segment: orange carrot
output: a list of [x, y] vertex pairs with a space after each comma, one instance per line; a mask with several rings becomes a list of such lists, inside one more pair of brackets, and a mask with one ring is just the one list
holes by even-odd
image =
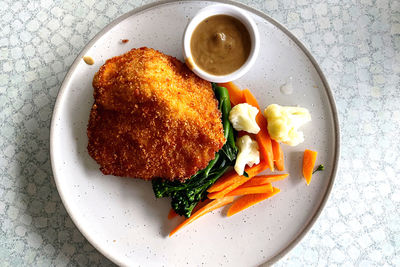
[[264, 159], [268, 164], [268, 166], [273, 172], [274, 168], [273, 159], [274, 159], [271, 140], [268, 132], [266, 119], [263, 116], [257, 101], [248, 89], [243, 91], [243, 92], [246, 103], [258, 108], [259, 112], [256, 117], [256, 121], [260, 128], [259, 133], [255, 136], [260, 150], [261, 159]]
[[173, 217], [180, 216], [171, 208], [169, 212], [168, 217], [169, 220], [175, 218]]
[[279, 143], [276, 141], [272, 139], [271, 138], [273, 153], [274, 159], [274, 163], [276, 167], [279, 171], [283, 171], [284, 169], [284, 157], [283, 152]]
[[227, 197], [215, 200], [214, 200], [198, 210], [194, 213], [187, 219], [170, 232], [169, 236], [171, 236], [179, 230], [185, 226], [191, 223], [202, 216], [218, 208], [233, 202], [234, 198], [235, 197]]
[[207, 192], [211, 193], [220, 191], [224, 189], [233, 183], [234, 183], [235, 180], [233, 179], [237, 179], [238, 175], [235, 170], [232, 170], [227, 172], [218, 179], [211, 187], [207, 189]]
[[209, 192], [208, 197], [213, 199], [215, 195], [219, 198], [230, 192], [250, 179], [250, 178], [255, 176], [268, 168], [267, 164], [262, 160], [260, 163], [251, 167], [246, 166], [245, 170], [249, 177], [240, 176], [233, 170], [229, 172], [216, 181], [207, 191]]
[[245, 195], [254, 194], [265, 193], [269, 193], [273, 191], [273, 188], [271, 184], [269, 183], [267, 184], [260, 185], [254, 186], [247, 186], [249, 187], [240, 186], [227, 194], [226, 196], [234, 196]]
[[[248, 179], [247, 177], [238, 175], [235, 170], [233, 170], [226, 173], [213, 184], [213, 185], [206, 191], [210, 193], [220, 191], [235, 183], [236, 181], [241, 179], [238, 177], [243, 177]], [[251, 167], [246, 166], [245, 170], [246, 172], [249, 176], [249, 178], [255, 176], [263, 171], [268, 168], [268, 167], [264, 161], [261, 161], [260, 163]]]
[[289, 174], [277, 174], [273, 175], [264, 175], [256, 176], [252, 178], [248, 181], [244, 183], [241, 187], [246, 187], [262, 185], [274, 182], [285, 179]]
[[314, 151], [306, 149], [304, 152], [303, 161], [303, 175], [306, 180], [308, 186], [310, 184], [312, 176], [314, 166], [316, 161], [317, 153], [318, 152]]
[[277, 188], [273, 186], [273, 191], [268, 193], [254, 194], [246, 195], [236, 200], [229, 209], [227, 213], [228, 217], [233, 215], [243, 210], [260, 202], [266, 199], [271, 197], [281, 191]]
[[229, 82], [225, 83], [218, 83], [218, 86], [225, 87], [228, 91], [232, 105], [233, 106], [245, 102], [244, 100], [243, 91], [233, 83], [232, 82]]

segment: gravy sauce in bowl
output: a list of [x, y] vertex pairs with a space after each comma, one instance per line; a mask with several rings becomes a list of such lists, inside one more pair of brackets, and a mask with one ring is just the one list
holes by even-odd
[[240, 68], [245, 63], [249, 56], [251, 47], [251, 39], [248, 31], [241, 21], [229, 15], [216, 15], [205, 19], [196, 27], [191, 37], [190, 46], [193, 58], [195, 64], [208, 73], [216, 75], [223, 75], [231, 73]]
[[259, 36], [257, 27], [250, 15], [246, 11], [234, 6], [225, 4], [218, 4], [206, 7], [199, 11], [192, 19], [187, 26], [183, 38], [183, 52], [185, 61], [187, 65], [194, 73], [202, 78], [211, 82], [224, 82], [233, 81], [241, 77], [249, 70], [256, 60], [259, 49]]

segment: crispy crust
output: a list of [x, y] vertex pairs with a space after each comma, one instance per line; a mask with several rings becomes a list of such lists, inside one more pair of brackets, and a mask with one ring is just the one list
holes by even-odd
[[222, 147], [225, 142], [218, 103], [214, 96], [210, 83], [201, 79], [195, 75], [181, 62], [175, 58], [149, 48], [133, 49], [123, 55], [109, 59], [96, 74], [93, 81], [95, 103], [91, 110], [87, 134], [89, 139], [88, 152], [101, 166], [100, 170], [105, 174], [146, 179], [152, 179], [158, 177], [170, 180], [184, 180], [207, 166], [208, 162], [215, 157], [215, 153]]

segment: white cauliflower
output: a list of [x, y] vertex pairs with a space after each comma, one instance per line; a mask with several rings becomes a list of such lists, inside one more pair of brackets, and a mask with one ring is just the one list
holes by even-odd
[[246, 164], [247, 165], [251, 167], [254, 164], [258, 164], [260, 161], [260, 157], [258, 149], [258, 143], [255, 141], [251, 139], [249, 135], [245, 135], [236, 139], [236, 144], [238, 148], [238, 153], [235, 164], [234, 168], [236, 172], [240, 175], [243, 175]]
[[233, 128], [238, 131], [245, 131], [249, 133], [257, 134], [260, 130], [260, 129], [256, 121], [256, 116], [259, 111], [258, 108], [252, 106], [246, 103], [242, 103], [242, 104], [235, 105], [231, 110], [229, 114], [229, 119], [232, 124]]
[[308, 122], [312, 120], [309, 112], [306, 108], [296, 107], [282, 106], [275, 104], [271, 104], [264, 110], [264, 114], [267, 120], [268, 124], [268, 131], [271, 138], [277, 141], [282, 142], [291, 146], [296, 146], [304, 141], [304, 137], [303, 132], [299, 131], [299, 127]]

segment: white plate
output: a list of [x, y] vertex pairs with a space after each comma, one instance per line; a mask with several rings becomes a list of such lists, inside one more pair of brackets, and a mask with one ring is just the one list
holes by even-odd
[[[93, 102], [91, 82], [94, 74], [107, 59], [121, 54], [135, 47], [148, 46], [182, 59], [181, 42], [182, 34], [189, 19], [201, 8], [214, 3], [201, 1], [181, 1], [153, 4], [136, 9], [119, 18], [104, 29], [89, 43], [75, 61], [65, 79], [58, 96], [52, 120], [51, 133], [51, 158], [54, 177], [63, 202], [71, 218], [83, 234], [100, 252], [119, 265], [170, 266], [218, 265], [251, 266], [274, 262], [295, 245], [310, 227], [318, 216], [330, 192], [336, 172], [339, 153], [339, 129], [334, 101], [324, 76], [313, 58], [300, 42], [282, 26], [264, 14], [240, 4], [229, 2], [245, 9], [251, 13], [259, 28], [261, 40], [260, 54], [254, 67], [242, 78], [236, 82], [241, 88], [250, 88], [263, 108], [272, 103], [303, 106], [310, 110], [313, 121], [303, 128], [306, 138], [304, 143], [294, 148], [283, 146], [286, 158], [286, 171], [290, 173], [289, 179], [275, 183], [282, 190], [278, 195], [230, 218], [225, 217], [220, 210], [201, 218], [172, 237], [167, 237], [168, 232], [177, 224], [177, 220], [166, 220], [170, 205], [168, 199], [154, 199], [151, 183], [138, 180], [102, 175], [97, 164], [89, 156], [86, 149], [87, 143], [86, 128], [90, 109]], [[315, 175], [311, 184], [307, 187], [301, 175], [302, 154], [305, 148], [318, 151], [318, 162], [326, 165], [326, 170]], [[290, 96], [280, 93], [280, 86], [293, 77], [294, 92]], [[89, 67], [81, 58], [84, 54], [93, 57], [96, 63]], [[129, 39], [128, 43], [122, 44], [120, 39]]]

